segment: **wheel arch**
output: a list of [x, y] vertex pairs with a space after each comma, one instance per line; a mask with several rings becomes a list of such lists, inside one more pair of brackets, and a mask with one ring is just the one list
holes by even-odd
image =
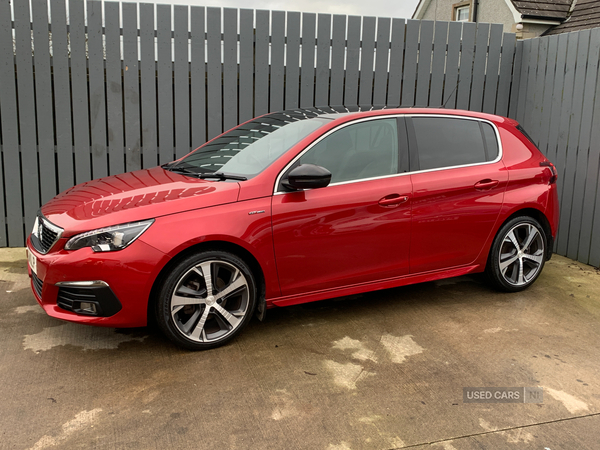
[[[174, 256], [165, 264], [156, 277], [152, 285], [148, 301], [147, 318], [149, 324], [155, 324], [154, 311], [161, 282], [162, 282], [170, 271], [177, 263], [191, 254], [204, 251], [216, 250], [229, 252], [241, 258], [249, 267], [255, 278], [257, 286], [257, 307], [256, 311], [264, 317], [265, 305], [265, 279], [263, 270], [258, 261], [251, 252], [241, 246], [231, 242], [218, 240], [212, 241], [204, 241], [190, 246], [184, 249]], [[262, 320], [262, 316], [258, 317]]]

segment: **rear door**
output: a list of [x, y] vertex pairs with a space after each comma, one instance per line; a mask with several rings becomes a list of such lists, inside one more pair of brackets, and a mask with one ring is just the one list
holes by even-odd
[[508, 173], [501, 160], [501, 147], [497, 130], [491, 122], [465, 117], [421, 115], [407, 118], [407, 127], [411, 151], [411, 168], [413, 187], [412, 211], [413, 219], [410, 260], [410, 270], [412, 274], [471, 264], [477, 258], [493, 228], [500, 212], [508, 179]]

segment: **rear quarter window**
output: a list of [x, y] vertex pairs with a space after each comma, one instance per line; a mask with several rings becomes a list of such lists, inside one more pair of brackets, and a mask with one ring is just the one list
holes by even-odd
[[413, 117], [411, 120], [414, 131], [414, 138], [418, 151], [418, 166], [414, 164], [416, 170], [425, 170], [481, 163], [496, 160], [499, 150], [496, 135], [492, 126], [488, 123], [477, 120], [437, 117]]

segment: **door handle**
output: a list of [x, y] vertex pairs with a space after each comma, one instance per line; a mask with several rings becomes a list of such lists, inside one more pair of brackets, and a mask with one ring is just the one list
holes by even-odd
[[396, 206], [400, 204], [404, 203], [408, 200], [408, 196], [402, 196], [398, 194], [391, 194], [379, 200], [379, 204], [382, 206]]
[[475, 189], [480, 190], [484, 190], [491, 189], [495, 187], [499, 184], [499, 180], [485, 179], [478, 182], [474, 185]]

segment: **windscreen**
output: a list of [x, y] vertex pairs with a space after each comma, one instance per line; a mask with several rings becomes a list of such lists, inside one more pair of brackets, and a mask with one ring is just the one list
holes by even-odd
[[283, 114], [279, 114], [258, 118], [233, 129], [201, 147], [171, 167], [185, 169], [199, 174], [216, 172], [239, 175], [249, 178], [256, 175], [262, 171], [288, 150], [304, 138], [330, 120], [318, 117], [302, 120]]

